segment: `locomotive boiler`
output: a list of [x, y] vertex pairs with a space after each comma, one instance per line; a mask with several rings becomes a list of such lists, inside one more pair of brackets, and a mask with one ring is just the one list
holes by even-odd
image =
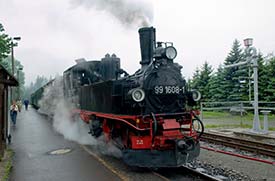
[[[128, 73], [120, 67], [120, 59], [115, 55], [107, 55], [100, 60], [86, 61], [83, 59], [78, 59], [77, 64], [65, 71], [63, 75], [64, 91], [65, 98], [73, 102], [76, 108], [72, 111], [74, 115], [79, 115], [82, 120], [87, 123], [90, 129], [90, 134], [96, 138], [104, 136], [107, 141], [112, 141], [116, 146], [122, 150], [123, 159], [125, 163], [132, 166], [145, 167], [176, 167], [192, 160], [198, 156], [200, 151], [199, 139], [203, 131], [203, 125], [196, 114], [199, 112], [193, 109], [200, 97], [200, 93], [193, 90], [189, 90], [188, 86], [181, 73], [181, 66], [173, 61], [177, 57], [177, 52], [172, 42], [156, 42], [156, 32], [154, 27], [144, 27], [139, 30], [141, 57], [141, 68], [132, 75], [128, 75]], [[200, 131], [196, 130], [199, 126]]]

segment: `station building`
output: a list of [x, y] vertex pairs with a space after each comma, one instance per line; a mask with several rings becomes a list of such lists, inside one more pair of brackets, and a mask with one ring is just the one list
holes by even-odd
[[12, 87], [18, 86], [19, 84], [16, 78], [12, 75], [1, 65], [0, 66], [0, 157], [2, 156], [7, 143], [10, 138], [10, 122], [7, 120], [11, 119], [9, 117], [9, 107], [11, 103], [11, 93]]

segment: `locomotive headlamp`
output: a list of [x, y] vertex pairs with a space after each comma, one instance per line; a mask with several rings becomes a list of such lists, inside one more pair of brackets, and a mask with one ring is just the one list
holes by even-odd
[[140, 102], [144, 100], [145, 96], [145, 92], [140, 88], [137, 88], [133, 89], [130, 91], [132, 99], [136, 102]]
[[170, 47], [165, 48], [165, 56], [169, 59], [175, 59], [177, 55], [177, 51], [176, 50], [173, 46], [168, 46]]
[[200, 92], [196, 90], [193, 90], [191, 91], [193, 100], [197, 102], [198, 101], [201, 99], [201, 93]]

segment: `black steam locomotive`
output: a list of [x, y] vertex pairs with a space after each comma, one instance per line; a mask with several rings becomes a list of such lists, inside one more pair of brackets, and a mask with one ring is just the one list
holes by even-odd
[[203, 125], [197, 116], [197, 112], [192, 108], [200, 98], [200, 93], [196, 91], [190, 91], [186, 83], [181, 74], [181, 66], [173, 61], [177, 57], [177, 52], [172, 43], [165, 42], [156, 42], [155, 28], [151, 27], [139, 28], [141, 55], [141, 68], [132, 75], [128, 75], [120, 66], [120, 59], [114, 55], [107, 54], [101, 61], [86, 61], [82, 59], [77, 60], [77, 64], [64, 72], [63, 77], [65, 98], [75, 104], [76, 109], [72, 110], [73, 114], [78, 115], [89, 125], [91, 134], [95, 137], [104, 135], [106, 139], [114, 142], [123, 152], [123, 159], [128, 165], [143, 167], [172, 167], [179, 166], [198, 157], [200, 148], [199, 143], [199, 138], [203, 131], [198, 132], [194, 127], [196, 121], [203, 129]]

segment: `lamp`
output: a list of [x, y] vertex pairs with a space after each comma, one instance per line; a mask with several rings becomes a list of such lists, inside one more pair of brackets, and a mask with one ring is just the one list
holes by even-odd
[[18, 101], [20, 98], [20, 71], [24, 70], [23, 69], [23, 66], [19, 66], [17, 70], [17, 77], [19, 85], [18, 84], [17, 90], [18, 94], [17, 92], [18, 96], [17, 94], [18, 98], [17, 96]]
[[13, 37], [13, 39], [18, 41], [21, 40], [21, 37]]
[[[12, 41], [11, 46], [11, 52], [12, 66], [12, 73], [13, 77], [15, 73], [14, 66], [15, 66], [14, 61], [14, 46], [17, 46], [17, 43], [15, 43]], [[21, 37], [14, 37], [11, 39], [13, 40], [20, 41], [21, 39]]]
[[[17, 41], [21, 40], [21, 37], [14, 37], [12, 38], [11, 47], [11, 54], [12, 68], [12, 75], [15, 76], [15, 70], [14, 55], [14, 47], [17, 46], [17, 43], [14, 43], [13, 40]], [[11, 100], [13, 100], [13, 96], [14, 92], [13, 88], [11, 88]]]
[[252, 46], [253, 42], [253, 39], [251, 38], [247, 38], [245, 39], [244, 40], [244, 44], [247, 48], [248, 47]]

